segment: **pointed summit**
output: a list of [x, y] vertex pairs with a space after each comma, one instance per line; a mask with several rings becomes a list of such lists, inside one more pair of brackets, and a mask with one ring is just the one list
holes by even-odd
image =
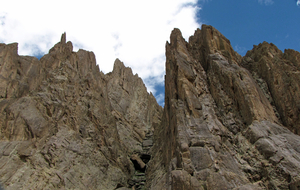
[[73, 50], [73, 47], [72, 42], [68, 41], [67, 43], [66, 40], [66, 32], [64, 32], [61, 36], [61, 41], [56, 44], [55, 45], [55, 46], [50, 49], [49, 53], [57, 51], [59, 51], [61, 55], [59, 56], [67, 56], [71, 54]]
[[178, 39], [180, 42], [180, 40], [184, 40], [182, 36], [182, 34], [180, 30], [181, 29], [175, 28], [174, 28], [171, 33], [170, 38], [170, 43], [172, 44], [177, 43]]
[[66, 43], [66, 32], [64, 32], [61, 37], [61, 43], [64, 44]]

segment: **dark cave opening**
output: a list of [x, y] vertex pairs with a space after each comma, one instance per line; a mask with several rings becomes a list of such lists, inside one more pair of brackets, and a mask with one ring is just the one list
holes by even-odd
[[145, 173], [146, 167], [146, 165], [149, 161], [151, 159], [151, 155], [145, 154], [143, 154], [139, 156], [140, 160], [144, 163], [138, 163], [140, 162], [136, 159], [131, 159], [131, 160], [134, 165], [135, 170], [140, 172]]
[[135, 170], [140, 172], [145, 173], [146, 167], [145, 165], [144, 168], [141, 167], [139, 163], [135, 160], [131, 160], [134, 165]]
[[150, 161], [151, 157], [151, 155], [147, 154], [142, 154], [140, 157], [145, 164], [146, 164]]

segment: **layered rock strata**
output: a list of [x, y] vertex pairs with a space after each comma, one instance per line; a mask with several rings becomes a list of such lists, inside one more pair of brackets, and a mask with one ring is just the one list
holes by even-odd
[[154, 130], [154, 145], [152, 149], [153, 158], [150, 162], [147, 174], [148, 180], [147, 189], [273, 189], [296, 189], [300, 187], [300, 138], [298, 134], [299, 111], [297, 107], [299, 92], [299, 53], [288, 49], [283, 55], [273, 44], [264, 43], [256, 47], [243, 58], [233, 50], [228, 39], [214, 28], [210, 26], [203, 25], [201, 30], [196, 30], [194, 35], [186, 43], [178, 29], [174, 29], [166, 46], [165, 105], [161, 125]]

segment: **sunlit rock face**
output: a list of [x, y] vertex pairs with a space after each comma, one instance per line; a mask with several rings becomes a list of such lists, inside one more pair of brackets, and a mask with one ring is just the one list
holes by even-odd
[[298, 189], [300, 184], [300, 168], [299, 105], [299, 87], [300, 81], [299, 52], [287, 49], [284, 54], [273, 45], [265, 42], [257, 46], [242, 57], [233, 50], [228, 39], [211, 26], [203, 25], [201, 29], [197, 29], [187, 42], [182, 38], [180, 30], [174, 29], [166, 46], [165, 105], [161, 125], [154, 130], [154, 145], [152, 149], [153, 158], [149, 164], [149, 169], [146, 173], [149, 179], [147, 185], [148, 189]]
[[174, 29], [166, 46], [165, 108], [158, 105], [153, 95], [148, 93], [143, 81], [117, 58], [115, 62], [113, 71], [104, 75], [98, 67], [93, 52], [82, 50], [74, 53], [72, 43], [66, 41], [66, 34], [62, 35], [61, 41], [39, 60], [33, 57], [18, 55], [18, 44], [0, 44], [0, 183], [6, 189], [99, 189], [103, 190], [120, 189], [201, 189], [213, 190], [218, 189], [300, 189], [300, 115], [300, 53], [293, 50], [280, 51], [275, 45], [264, 42], [256, 46], [243, 57], [236, 53], [231, 46], [230, 41], [212, 26], [203, 25], [186, 43], [179, 29]]
[[153, 95], [148, 93], [146, 87], [137, 75], [133, 75], [131, 69], [124, 66], [122, 62], [116, 59], [114, 70], [106, 75], [99, 71], [95, 58], [94, 53], [83, 50], [72, 52], [72, 42], [66, 42], [66, 34], [63, 34], [60, 42], [55, 45], [48, 53], [39, 60], [33, 57], [23, 56], [17, 56], [17, 44], [0, 44], [0, 108], [1, 112], [0, 119], [0, 181], [6, 189], [113, 189], [121, 187], [127, 187], [137, 185], [134, 181], [130, 186], [128, 182], [135, 176], [136, 170], [130, 155], [142, 156], [147, 154], [147, 147], [143, 147], [143, 141], [151, 139], [154, 126], [159, 124], [162, 113], [162, 109], [157, 103]]

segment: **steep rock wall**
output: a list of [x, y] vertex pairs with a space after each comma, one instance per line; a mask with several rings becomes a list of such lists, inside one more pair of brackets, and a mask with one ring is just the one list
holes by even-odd
[[300, 53], [293, 50], [287, 50], [283, 53], [273, 44], [269, 44], [265, 42], [254, 47], [253, 50], [249, 51], [243, 59], [241, 65], [246, 68], [252, 73], [253, 77], [261, 83], [266, 83], [268, 88], [263, 88], [271, 95], [268, 97], [271, 103], [278, 112], [281, 120], [283, 124], [296, 134], [300, 135], [300, 117], [299, 113], [300, 109], [300, 88], [299, 84], [300, 78]]
[[153, 133], [153, 125], [159, 125], [162, 109], [156, 102], [152, 94], [148, 94], [144, 84], [137, 75], [133, 75], [131, 69], [125, 67], [120, 61], [116, 60], [113, 72], [106, 75], [100, 72], [93, 53], [83, 50], [73, 53], [72, 42], [66, 42], [66, 34], [63, 34], [60, 42], [55, 45], [48, 53], [39, 60], [33, 57], [17, 56], [17, 44], [0, 44], [0, 85], [1, 91], [0, 108], [1, 112], [0, 119], [1, 129], [0, 138], [0, 180], [6, 189], [113, 189], [134, 186], [127, 183], [134, 176], [135, 170], [134, 165], [131, 159], [132, 154], [139, 156], [142, 152], [143, 141], [147, 133]]
[[119, 60], [115, 60], [113, 72], [106, 74], [100, 72], [93, 53], [83, 50], [73, 52], [72, 42], [66, 42], [66, 34], [62, 35], [61, 41], [39, 60], [29, 56], [18, 56], [17, 44], [0, 44], [0, 181], [6, 189], [173, 189], [241, 189], [299, 189], [300, 185], [299, 88], [299, 65], [300, 53], [293, 50], [287, 50], [283, 53], [274, 45], [265, 42], [256, 46], [243, 57], [235, 52], [226, 38], [212, 26], [203, 25], [186, 43], [179, 29], [174, 29], [166, 46], [165, 106], [163, 110], [157, 103], [153, 95], [148, 93], [143, 81]]
[[[256, 68], [261, 71], [261, 75], [269, 75], [259, 68], [263, 64], [247, 61], [252, 57], [259, 56], [255, 52], [257, 48], [251, 51], [243, 58], [233, 51], [229, 41], [213, 27], [204, 25], [186, 43], [178, 29], [174, 29], [166, 46], [165, 106], [161, 125], [155, 129], [154, 140], [156, 142], [152, 149], [154, 157], [150, 162], [147, 174], [150, 182], [146, 185], [150, 189], [295, 189], [299, 188], [300, 154], [299, 147], [300, 137], [287, 129], [283, 118], [287, 108], [298, 100], [296, 95], [299, 82], [297, 66], [297, 57], [291, 56], [289, 52], [281, 56], [292, 61], [278, 61], [283, 65], [288, 63], [286, 70], [277, 73], [277, 77], [282, 78], [281, 74], [292, 72], [295, 76], [285, 77], [297, 85], [286, 88], [282, 83], [284, 89], [295, 92], [295, 99], [280, 93], [281, 89], [276, 89], [277, 92], [267, 91], [261, 87], [269, 87], [258, 82], [250, 68]], [[288, 127], [297, 133], [297, 120], [295, 115], [299, 116], [299, 110], [291, 108], [294, 118]], [[269, 101], [271, 97], [279, 103], [273, 104]], [[297, 51], [292, 53], [298, 55]], [[263, 61], [257, 58], [252, 59]], [[285, 109], [281, 108], [281, 104]]]

